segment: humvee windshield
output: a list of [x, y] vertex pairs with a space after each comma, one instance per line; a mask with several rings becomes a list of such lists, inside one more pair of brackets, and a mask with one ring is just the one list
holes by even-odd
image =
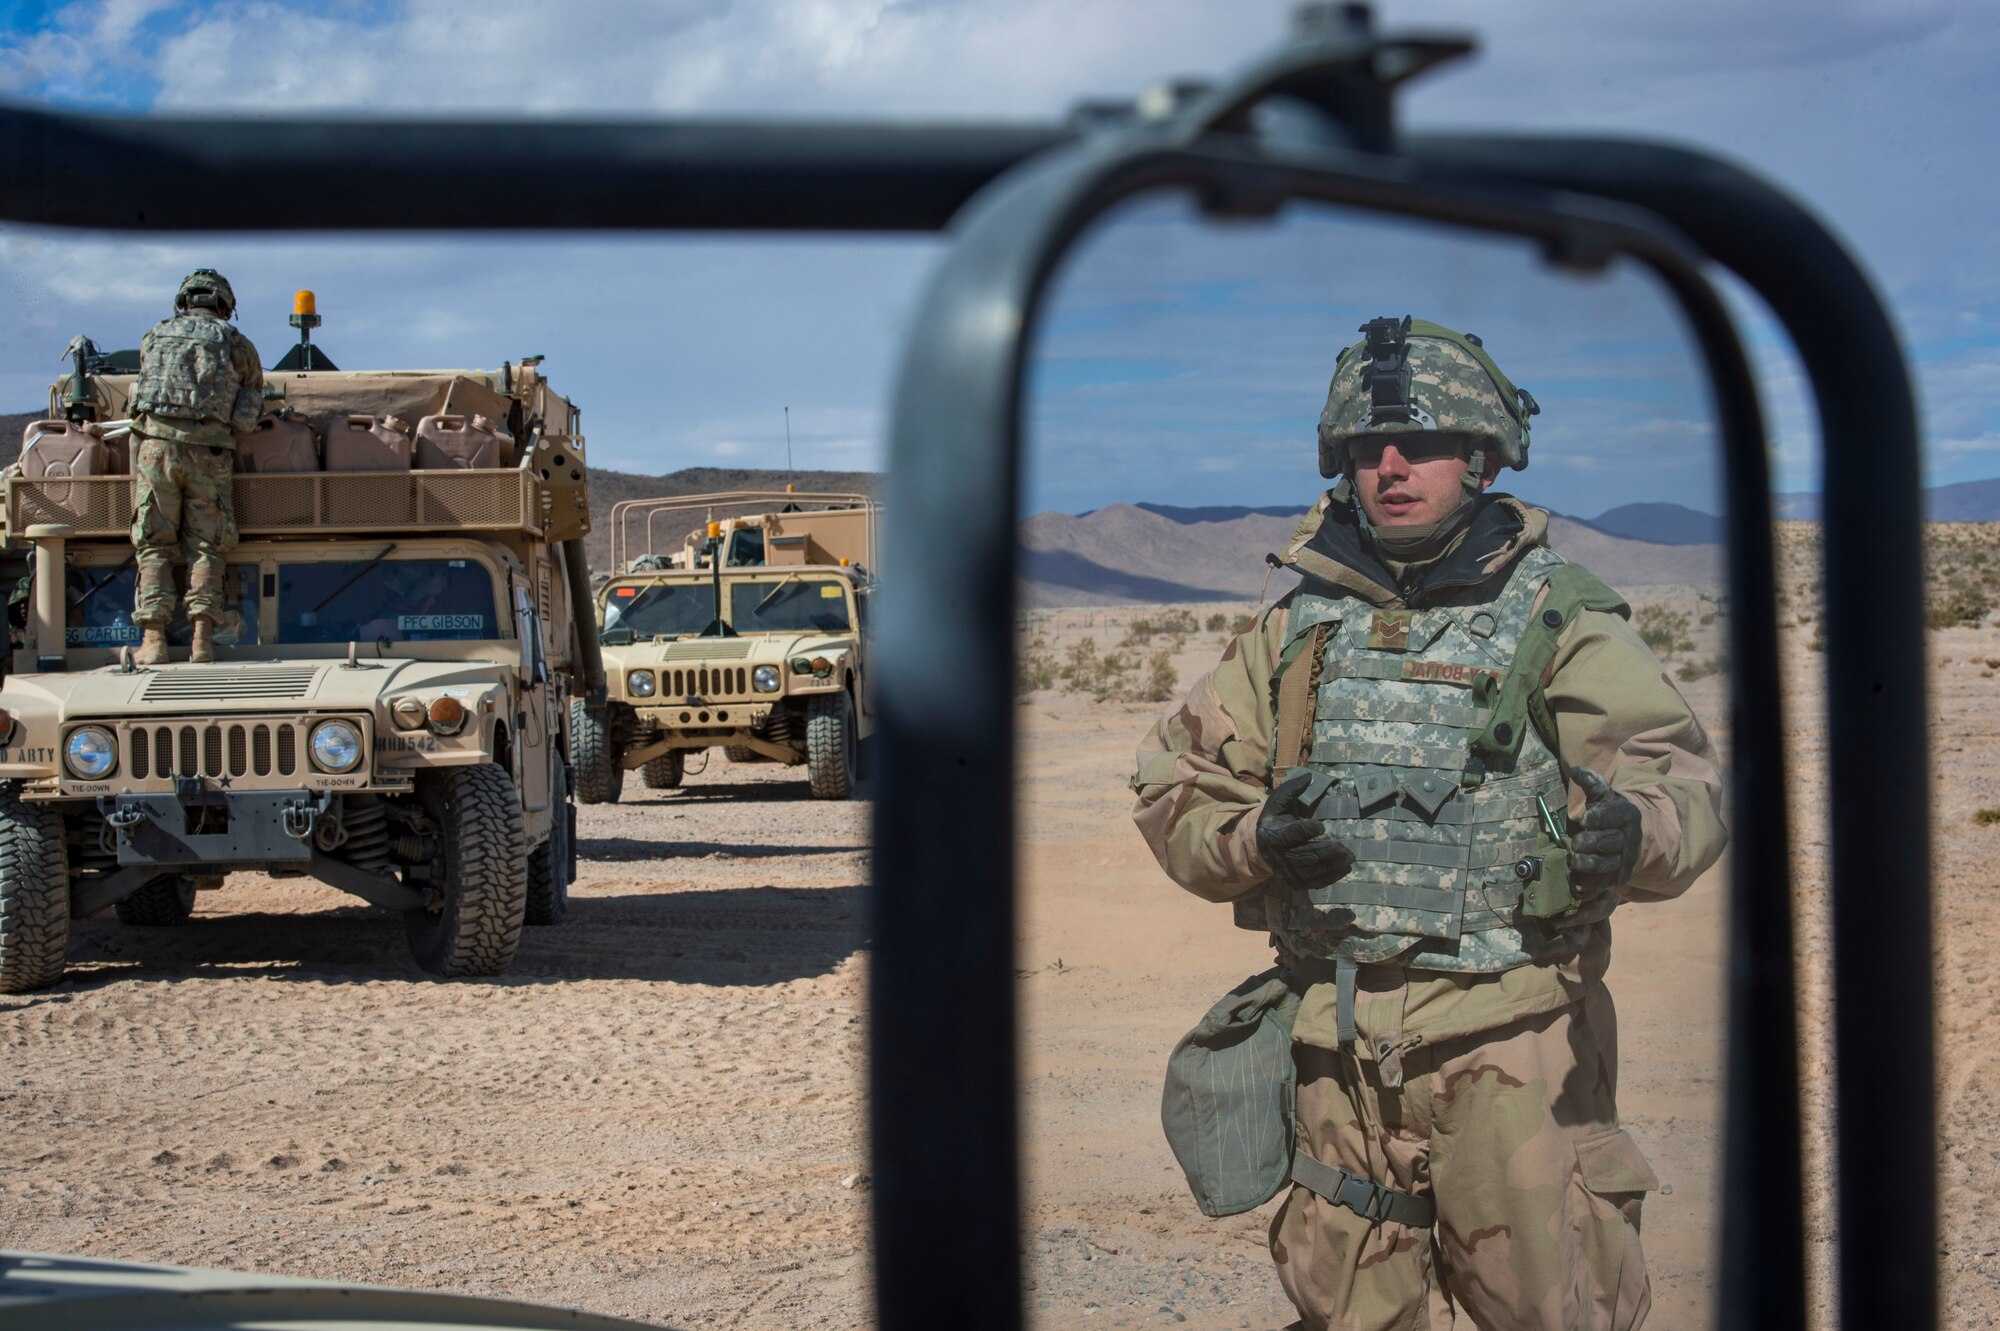
[[829, 581], [759, 582], [738, 582], [731, 587], [731, 624], [738, 633], [819, 631], [836, 632], [852, 630], [844, 584]]
[[[114, 568], [72, 568], [68, 574], [65, 642], [69, 647], [110, 648], [139, 644], [143, 632], [132, 620], [137, 569], [130, 563]], [[258, 640], [260, 605], [257, 590], [257, 566], [253, 563], [229, 564], [224, 578], [227, 607], [216, 630], [216, 641], [224, 643], [253, 643]], [[181, 610], [167, 629], [170, 642], [183, 646], [191, 640], [191, 626]]]
[[502, 637], [489, 570], [477, 561], [465, 559], [388, 559], [377, 562], [366, 560], [278, 564], [278, 638], [282, 643], [471, 641]]
[[605, 603], [603, 632], [619, 629], [630, 631], [638, 638], [679, 636], [700, 633], [713, 619], [713, 592], [708, 581], [697, 582], [658, 582], [650, 584], [613, 586]]

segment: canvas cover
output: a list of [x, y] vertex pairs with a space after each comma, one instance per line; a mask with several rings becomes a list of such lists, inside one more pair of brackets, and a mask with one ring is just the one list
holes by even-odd
[[[485, 415], [505, 421], [512, 401], [490, 385], [497, 376], [485, 371], [385, 371], [381, 372], [325, 372], [270, 374], [266, 386], [282, 391], [282, 401], [318, 432], [333, 420], [350, 415], [395, 416], [411, 422], [446, 412]], [[96, 375], [91, 377], [100, 421], [128, 418], [136, 375]], [[51, 416], [59, 416], [69, 387], [69, 375], [57, 380], [51, 392]], [[569, 405], [553, 394], [545, 394], [567, 414]]]

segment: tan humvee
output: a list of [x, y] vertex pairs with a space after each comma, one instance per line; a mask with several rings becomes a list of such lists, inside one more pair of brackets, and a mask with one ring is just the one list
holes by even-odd
[[[591, 521], [578, 411], [541, 378], [539, 357], [495, 371], [272, 372], [266, 402], [306, 443], [285, 458], [240, 451], [234, 508], [243, 540], [228, 558], [230, 609], [218, 626], [215, 663], [133, 668], [132, 483], [114, 442], [133, 379], [121, 352], [56, 383], [51, 417], [0, 486], [8, 586], [20, 577], [0, 719], [0, 992], [53, 984], [63, 971], [68, 921], [113, 905], [128, 924], [175, 925], [189, 917], [196, 890], [220, 887], [231, 870], [311, 876], [405, 915], [415, 960], [439, 976], [494, 975], [509, 966], [524, 923], [555, 924], [565, 915], [574, 868], [573, 780], [566, 760], [569, 701], [601, 685], [582, 544]], [[318, 442], [329, 428], [365, 433], [400, 458], [390, 417], [415, 423], [417, 469], [250, 471], [251, 465], [319, 466]], [[424, 422], [485, 419], [478, 467], [444, 466], [422, 452]], [[61, 462], [52, 464], [42, 435], [56, 436]]]
[[[649, 789], [679, 787], [691, 754], [720, 747], [732, 761], [805, 764], [813, 796], [840, 800], [854, 794], [861, 742], [873, 731], [874, 717], [867, 686], [867, 605], [874, 581], [876, 505], [864, 495], [732, 493], [624, 502], [613, 509], [614, 554], [621, 569], [598, 593], [596, 607], [610, 703], [600, 717], [578, 703], [572, 706], [571, 741], [578, 796], [584, 804], [618, 800], [626, 771], [637, 768]], [[726, 509], [774, 505], [777, 510], [717, 518]]]

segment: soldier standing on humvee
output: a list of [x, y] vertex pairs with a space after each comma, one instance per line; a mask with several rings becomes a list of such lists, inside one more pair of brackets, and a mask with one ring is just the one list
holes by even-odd
[[171, 559], [177, 546], [184, 550], [189, 569], [187, 607], [193, 633], [189, 661], [212, 661], [214, 628], [225, 607], [225, 556], [238, 543], [231, 496], [236, 432], [251, 429], [262, 415], [263, 373], [255, 346], [229, 322], [236, 304], [228, 281], [212, 269], [191, 273], [181, 284], [174, 303], [175, 314], [146, 333], [141, 344], [141, 367], [131, 400], [136, 505], [131, 532], [138, 568], [134, 620], [144, 631], [136, 662], [151, 666], [168, 661], [166, 631], [176, 605]]
[[[1339, 478], [1284, 548], [1303, 582], [1230, 643], [1218, 665], [1140, 745], [1135, 819], [1168, 875], [1203, 898], [1237, 903], [1239, 924], [1271, 931], [1280, 966], [1237, 989], [1177, 1048], [1163, 1117], [1198, 1199], [1211, 1215], [1245, 1211], [1289, 1187], [1269, 1237], [1281, 1281], [1311, 1331], [1449, 1324], [1451, 1306], [1488, 1331], [1637, 1327], [1650, 1305], [1637, 1221], [1653, 1173], [1617, 1120], [1615, 1018], [1604, 982], [1614, 907], [1676, 896], [1720, 856], [1719, 783], [1708, 738], [1608, 587], [1546, 547], [1547, 513], [1488, 490], [1502, 464], [1525, 468], [1533, 398], [1508, 382], [1476, 337], [1406, 318], [1373, 320], [1339, 358], [1319, 427], [1321, 474]], [[1297, 1091], [1228, 1101], [1244, 1111], [1212, 1114], [1218, 1087], [1291, 1080]]]

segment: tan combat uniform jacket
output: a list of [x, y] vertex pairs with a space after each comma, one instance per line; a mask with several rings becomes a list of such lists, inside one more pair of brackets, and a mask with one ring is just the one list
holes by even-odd
[[[1615, 890], [1623, 901], [1656, 901], [1678, 896], [1719, 857], [1726, 840], [1719, 814], [1720, 783], [1711, 742], [1657, 659], [1622, 617], [1585, 610], [1568, 629], [1546, 674], [1545, 695], [1556, 720], [1561, 758], [1569, 768], [1592, 767], [1639, 809], [1644, 840], [1632, 882]], [[1168, 876], [1195, 894], [1216, 903], [1259, 896], [1269, 874], [1254, 840], [1259, 808], [1270, 786], [1276, 676], [1290, 599], [1282, 598], [1225, 648], [1221, 661], [1141, 743], [1132, 787], [1139, 798], [1134, 820]], [[1361, 966], [1355, 1018], [1364, 1056], [1395, 1063], [1412, 1046], [1479, 1033], [1574, 1002], [1601, 978], [1609, 959], [1609, 924], [1591, 926], [1573, 956], [1492, 975], [1446, 974], [1387, 963]], [[1396, 590], [1309, 547], [1331, 500], [1324, 496], [1282, 551], [1287, 565], [1377, 606], [1397, 609], [1405, 603]], [[1294, 1038], [1337, 1049], [1332, 984], [1318, 984], [1306, 992]], [[1501, 571], [1526, 547], [1545, 543], [1547, 513], [1496, 495], [1494, 502], [1513, 505], [1527, 525], [1512, 544], [1482, 560], [1483, 567]], [[1580, 817], [1584, 796], [1571, 786], [1570, 813]]]

